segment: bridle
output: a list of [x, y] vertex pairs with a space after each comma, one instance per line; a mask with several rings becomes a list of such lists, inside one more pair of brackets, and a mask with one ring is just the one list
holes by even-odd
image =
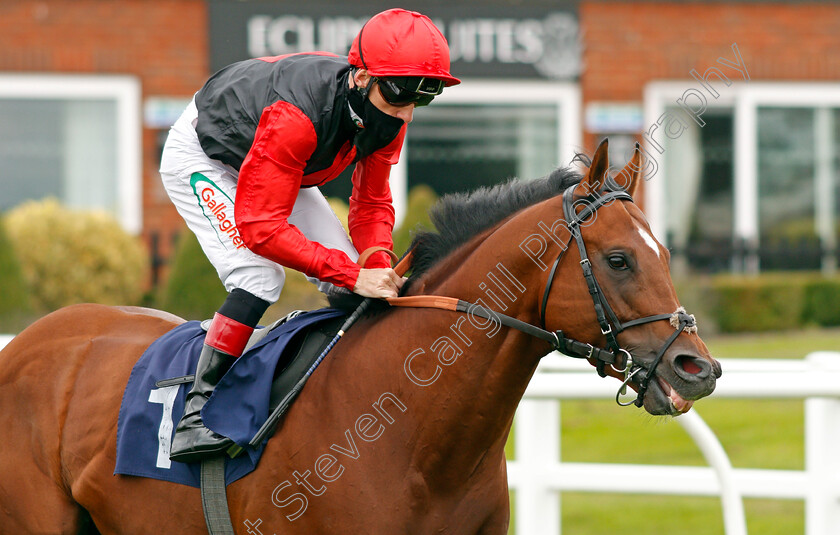
[[[675, 312], [647, 316], [624, 322], [620, 321], [607, 300], [592, 270], [581, 229], [583, 225], [599, 208], [617, 200], [633, 201], [632, 197], [623, 189], [616, 187], [603, 192], [588, 195], [583, 202], [575, 197], [576, 184], [564, 190], [563, 205], [564, 218], [571, 235], [569, 242], [574, 239], [579, 250], [580, 264], [594, 307], [600, 330], [607, 340], [608, 350], [602, 349], [567, 338], [561, 330], [555, 331], [556, 340], [555, 349], [564, 354], [578, 358], [595, 359], [597, 371], [601, 377], [607, 376], [605, 368], [608, 363], [616, 372], [624, 374], [624, 379], [616, 398], [617, 404], [642, 406], [644, 395], [665, 353], [680, 333], [697, 331], [695, 317], [689, 314], [681, 307]], [[628, 328], [666, 319], [675, 327], [675, 331], [660, 348], [651, 364], [636, 363], [629, 351], [621, 348], [615, 336]], [[541, 327], [545, 330], [545, 317], [548, 300], [557, 269], [567, 247], [558, 254], [549, 274], [540, 308]], [[637, 378], [638, 394], [635, 400], [626, 403], [619, 400], [633, 378]], [[614, 367], [618, 360], [623, 360], [621, 369]], [[575, 207], [583, 203], [583, 209], [578, 213]]]
[[[667, 350], [681, 332], [696, 332], [696, 320], [681, 307], [672, 313], [653, 315], [622, 322], [617, 317], [605, 297], [592, 270], [581, 231], [584, 222], [602, 207], [617, 200], [634, 202], [632, 197], [610, 180], [603, 192], [576, 199], [574, 193], [577, 183], [563, 192], [563, 207], [564, 217], [571, 236], [556, 258], [549, 273], [540, 308], [540, 327], [536, 326], [476, 304], [452, 297], [425, 295], [390, 298], [386, 300], [392, 306], [441, 309], [460, 312], [490, 320], [548, 342], [553, 349], [570, 357], [595, 360], [599, 376], [606, 377], [606, 365], [625, 376], [616, 396], [616, 402], [623, 406], [635, 405], [641, 407], [649, 384], [656, 374], [656, 369]], [[559, 264], [572, 239], [576, 241], [580, 254], [580, 262], [602, 334], [607, 338], [608, 350], [566, 337], [562, 330], [550, 331], [545, 328], [545, 319], [548, 300]], [[652, 363], [648, 365], [635, 362], [630, 352], [620, 347], [615, 336], [627, 328], [667, 319], [676, 330], [658, 351]], [[274, 428], [311, 373], [349, 328], [363, 315], [374, 299], [367, 298], [356, 308], [300, 381], [275, 409], [250, 442], [251, 447], [256, 447], [272, 433]], [[637, 396], [633, 401], [623, 402], [621, 398], [630, 382], [636, 378], [638, 386]], [[411, 249], [393, 268], [401, 277], [411, 265], [412, 253]], [[358, 265], [364, 265], [367, 258], [375, 252], [384, 251], [397, 258], [391, 250], [376, 246], [363, 252], [358, 261]], [[578, 204], [585, 205], [580, 212], [575, 211]]]
[[[588, 218], [593, 217], [598, 209], [615, 201], [633, 201], [632, 196], [609, 180], [603, 192], [591, 194], [583, 198], [575, 198], [576, 183], [563, 192], [563, 211], [566, 224], [571, 236], [553, 263], [546, 283], [540, 308], [540, 327], [536, 326], [476, 304], [454, 298], [438, 296], [416, 296], [392, 298], [387, 300], [392, 306], [439, 308], [467, 313], [479, 317], [492, 320], [548, 342], [554, 350], [571, 357], [594, 360], [599, 376], [606, 377], [606, 365], [625, 376], [616, 397], [616, 402], [623, 406], [635, 405], [641, 407], [650, 382], [656, 376], [656, 369], [667, 350], [683, 330], [690, 333], [696, 331], [696, 319], [681, 307], [674, 312], [647, 316], [623, 322], [619, 320], [603, 293], [593, 272], [581, 230]], [[562, 330], [550, 331], [546, 329], [545, 320], [548, 300], [559, 264], [573, 239], [576, 243], [580, 254], [580, 264], [594, 307], [600, 329], [607, 341], [607, 350], [567, 337]], [[676, 330], [658, 351], [652, 363], [647, 365], [635, 361], [630, 352], [620, 347], [615, 335], [629, 328], [667, 319]], [[628, 402], [623, 402], [620, 397], [626, 393], [626, 388], [635, 378], [638, 386], [637, 398]], [[577, 213], [578, 205], [583, 205], [583, 209]], [[404, 259], [410, 261], [410, 253]]]

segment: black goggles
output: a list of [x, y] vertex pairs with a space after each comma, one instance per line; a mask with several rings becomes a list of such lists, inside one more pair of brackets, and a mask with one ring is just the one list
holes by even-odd
[[443, 80], [425, 77], [391, 77], [387, 78], [375, 78], [385, 101], [394, 106], [400, 107], [412, 104], [416, 106], [425, 106], [432, 102], [433, 98], [442, 93], [445, 84]]

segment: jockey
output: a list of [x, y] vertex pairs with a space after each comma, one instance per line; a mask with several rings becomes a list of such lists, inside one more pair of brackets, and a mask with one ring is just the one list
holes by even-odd
[[[391, 166], [396, 163], [415, 107], [427, 105], [446, 87], [461, 82], [450, 74], [449, 44], [427, 16], [400, 8], [378, 13], [366, 23], [355, 38], [347, 57], [317, 52], [245, 60], [221, 69], [206, 82], [169, 133], [162, 155], [160, 172], [166, 191], [216, 269], [229, 294], [213, 318], [171, 449], [171, 459], [188, 463], [227, 449], [233, 441], [204, 427], [200, 413], [222, 376], [242, 353], [250, 335], [267, 308], [278, 299], [285, 280], [283, 265], [302, 272], [325, 294], [343, 288], [368, 298], [395, 297], [404, 282], [390, 267], [390, 258], [383, 252], [372, 254], [365, 268], [357, 264], [358, 252], [377, 245], [391, 250], [394, 213], [388, 180]], [[348, 235], [317, 187], [337, 177], [349, 164], [354, 163]]]

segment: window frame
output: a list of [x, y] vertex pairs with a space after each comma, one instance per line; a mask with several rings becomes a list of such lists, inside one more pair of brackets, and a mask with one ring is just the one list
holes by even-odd
[[[720, 95], [717, 99], [707, 99], [709, 107], [732, 108], [734, 124], [734, 204], [733, 239], [748, 244], [754, 251], [759, 242], [758, 150], [758, 107], [812, 108], [818, 115], [821, 108], [840, 108], [840, 83], [832, 82], [733, 82], [728, 86], [717, 79], [713, 85]], [[649, 83], [644, 90], [644, 124], [648, 128], [688, 90], [699, 85], [696, 80], [658, 81]], [[665, 181], [654, 176], [645, 185], [645, 210], [654, 234], [664, 243], [666, 230]], [[819, 192], [830, 184], [830, 170], [820, 169], [820, 157], [816, 160], [815, 186]], [[827, 209], [832, 213], [820, 215], [824, 220], [818, 226], [829, 226], [839, 216], [838, 207], [817, 203], [814, 208], [823, 212]], [[757, 254], [748, 254], [741, 269], [752, 274], [760, 269]], [[659, 155], [642, 135], [646, 152], [655, 158]], [[823, 244], [832, 245], [833, 239], [818, 231]], [[824, 197], [826, 203], [832, 196]]]
[[[840, 83], [824, 82], [781, 82], [777, 83], [755, 83], [745, 84], [739, 89], [735, 112], [735, 143], [736, 159], [736, 203], [739, 194], [749, 201], [740, 215], [736, 210], [736, 237], [757, 246], [759, 241], [758, 158], [758, 139], [757, 124], [759, 107], [807, 108], [815, 110], [815, 121], [819, 121], [820, 110], [826, 108], [840, 108]], [[831, 184], [831, 170], [824, 167], [819, 150], [827, 150], [819, 136], [815, 136], [816, 145], [814, 186], [817, 193], [815, 201], [817, 234], [823, 246], [836, 247], [833, 231], [827, 234], [823, 226], [833, 229], [833, 222], [837, 216], [837, 206], [832, 206], [833, 194], [825, 195], [820, 193]], [[757, 272], [759, 268], [757, 257], [748, 257], [745, 272]], [[823, 261], [823, 270], [832, 272], [837, 268]]]
[[136, 77], [127, 75], [35, 74], [0, 73], [0, 99], [8, 100], [21, 99], [31, 100], [35, 99], [72, 101], [85, 100], [114, 100], [116, 111], [116, 199], [117, 212], [115, 216], [124, 229], [133, 234], [139, 234], [142, 230], [142, 156], [141, 89], [140, 81]]
[[[557, 151], [559, 163], [570, 162], [577, 152], [581, 151], [581, 93], [579, 84], [572, 82], [557, 82], [537, 80], [512, 81], [508, 79], [468, 79], [463, 79], [461, 84], [447, 88], [434, 101], [431, 106], [438, 104], [453, 105], [465, 104], [472, 105], [487, 105], [548, 104], [556, 106], [558, 130], [557, 135], [558, 142]], [[397, 224], [401, 222], [407, 206], [408, 160], [411, 147], [411, 126], [409, 126], [399, 162], [391, 168], [390, 181]], [[423, 113], [422, 107], [414, 113]]]
[[558, 138], [557, 154], [560, 162], [569, 162], [581, 148], [581, 93], [579, 84], [571, 82], [556, 82], [537, 80], [512, 81], [508, 79], [469, 79], [456, 86], [447, 88], [434, 102], [449, 105], [465, 104], [476, 105], [486, 105], [490, 104], [509, 105], [544, 104], [555, 105], [557, 110]]
[[[663, 167], [662, 157], [667, 157], [667, 153], [661, 154], [653, 147], [644, 134], [650, 131], [660, 117], [666, 112], [666, 108], [675, 106], [677, 99], [681, 98], [686, 91], [697, 86], [699, 82], [693, 80], [651, 82], [646, 86], [644, 91], [642, 143], [646, 154], [656, 160], [658, 167]], [[663, 178], [655, 175], [646, 178], [644, 186], [645, 213], [654, 236], [667, 247], [666, 185]], [[734, 81], [730, 87], [721, 82], [714, 85], [720, 95], [719, 99], [707, 100], [709, 108], [733, 108], [733, 114], [736, 100], [733, 86], [738, 83]], [[654, 136], [655, 140], [661, 137]]]

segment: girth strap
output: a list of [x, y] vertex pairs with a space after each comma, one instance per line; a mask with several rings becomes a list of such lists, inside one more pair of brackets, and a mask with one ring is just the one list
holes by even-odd
[[225, 484], [225, 456], [217, 456], [201, 461], [201, 493], [202, 503], [206, 524], [210, 535], [234, 535], [233, 528], [228, 507]]

